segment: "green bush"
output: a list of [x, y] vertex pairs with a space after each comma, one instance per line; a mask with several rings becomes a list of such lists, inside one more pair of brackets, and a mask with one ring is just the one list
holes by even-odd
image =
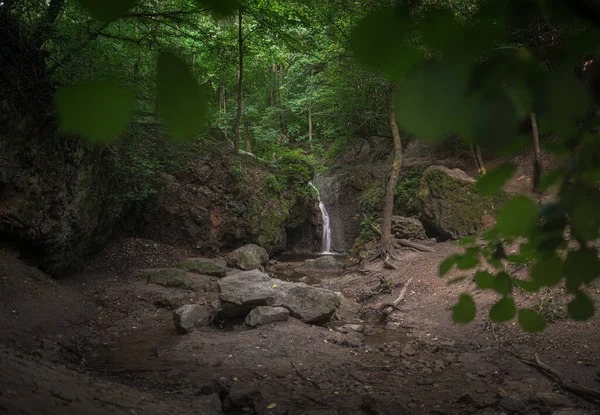
[[395, 191], [394, 214], [408, 217], [418, 215], [417, 193], [419, 189], [421, 180], [423, 173], [432, 163], [422, 163], [410, 166], [400, 172], [398, 184]]

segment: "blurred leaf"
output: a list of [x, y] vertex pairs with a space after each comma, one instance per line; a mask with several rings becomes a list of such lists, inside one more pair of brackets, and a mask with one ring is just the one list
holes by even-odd
[[[464, 96], [464, 87], [462, 83], [450, 69], [438, 63], [429, 62], [414, 69], [401, 84], [397, 92], [396, 112], [399, 125], [409, 133], [425, 140], [438, 140], [449, 134], [457, 132], [459, 129], [466, 110]], [[445, 91], [441, 95], [440, 91]]]
[[480, 251], [479, 247], [472, 247], [466, 249], [465, 255], [455, 255], [455, 260], [457, 268], [461, 270], [465, 270], [469, 269], [474, 268], [479, 264], [479, 255]]
[[501, 233], [506, 237], [513, 236], [522, 236], [526, 237], [530, 235], [538, 222], [538, 208], [534, 201], [523, 195], [515, 195], [501, 206], [500, 210], [497, 216], [497, 226]]
[[509, 294], [512, 290], [512, 279], [508, 273], [504, 272], [500, 272], [496, 277], [493, 284], [493, 287], [496, 292], [500, 294], [505, 295]]
[[555, 184], [563, 177], [565, 172], [563, 167], [558, 169], [554, 169], [548, 172], [543, 174], [537, 189], [540, 191], [546, 190]]
[[472, 321], [475, 317], [476, 313], [476, 307], [475, 303], [470, 295], [466, 294], [462, 294], [459, 296], [459, 300], [456, 305], [452, 307], [452, 318], [453, 322], [458, 323], [468, 323]]
[[568, 313], [572, 319], [580, 321], [589, 319], [594, 313], [594, 306], [592, 300], [584, 293], [582, 291], [578, 291], [574, 300], [571, 301], [568, 305]]
[[439, 266], [439, 276], [442, 277], [446, 275], [452, 268], [456, 263], [456, 257], [457, 256], [453, 255], [449, 257], [448, 257], [441, 262]]
[[530, 275], [532, 280], [543, 286], [553, 286], [557, 284], [562, 280], [563, 274], [563, 261], [556, 255], [541, 258], [530, 268]]
[[391, 79], [400, 79], [415, 65], [423, 59], [423, 52], [405, 43], [406, 37], [412, 26], [405, 9], [386, 7], [368, 15], [357, 24], [351, 35], [351, 42], [356, 58], [362, 63], [383, 73]]
[[517, 278], [514, 278], [513, 281], [516, 286], [527, 292], [537, 292], [541, 289], [541, 285], [537, 282], [529, 280], [521, 280]]
[[475, 187], [476, 191], [483, 194], [492, 194], [502, 189], [505, 183], [512, 177], [516, 170], [516, 165], [512, 163], [504, 163], [479, 178]]
[[516, 312], [516, 307], [514, 299], [511, 297], [507, 297], [498, 301], [491, 309], [489, 315], [491, 321], [496, 322], [503, 322], [511, 320], [515, 316]]
[[115, 20], [123, 16], [137, 4], [137, 0], [76, 0], [79, 5], [88, 11], [93, 18], [99, 21], [107, 23]]
[[496, 277], [488, 272], [482, 271], [478, 271], [475, 276], [474, 280], [478, 287], [484, 289], [493, 289]]
[[60, 119], [61, 131], [81, 134], [93, 142], [104, 142], [115, 138], [124, 132], [130, 120], [134, 106], [134, 94], [130, 89], [115, 82], [107, 81], [94, 81], [81, 85], [61, 88], [56, 94], [56, 104]]
[[523, 329], [529, 332], [538, 332], [544, 330], [547, 324], [545, 319], [538, 314], [534, 311], [530, 309], [520, 309], [518, 313], [518, 318], [519, 322]]
[[164, 52], [159, 55], [157, 63], [158, 71], [157, 100], [158, 107], [163, 117], [170, 136], [176, 139], [184, 139], [193, 137], [199, 134], [205, 127], [208, 108], [207, 94], [197, 83], [189, 67], [182, 59], [171, 52]]
[[467, 236], [459, 240], [458, 243], [459, 246], [466, 246], [476, 244], [477, 240], [475, 237], [471, 236]]
[[564, 265], [564, 269], [566, 277], [566, 287], [571, 292], [577, 292], [579, 289], [581, 284], [584, 283], [589, 284], [600, 275], [600, 262], [598, 258], [598, 254], [596, 250], [588, 247], [583, 247], [576, 251], [569, 251], [569, 252]]

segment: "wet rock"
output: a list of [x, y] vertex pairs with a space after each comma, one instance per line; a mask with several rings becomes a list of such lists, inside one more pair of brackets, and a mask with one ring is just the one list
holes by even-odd
[[184, 270], [176, 268], [157, 268], [155, 269], [147, 269], [139, 271], [135, 274], [141, 277], [145, 277], [147, 281], [167, 287], [181, 288], [190, 289], [192, 282], [188, 275]]
[[521, 396], [517, 394], [512, 394], [500, 400], [499, 405], [504, 409], [511, 412], [517, 412], [525, 408], [527, 404], [526, 400]]
[[560, 394], [548, 392], [544, 392], [540, 393], [536, 393], [533, 397], [532, 400], [541, 404], [548, 407], [568, 407], [572, 406], [572, 402], [565, 396]]
[[258, 325], [263, 325], [273, 323], [279, 321], [287, 321], [289, 317], [289, 312], [286, 308], [280, 307], [272, 307], [260, 306], [253, 309], [246, 317], [245, 322], [248, 326], [254, 327]]
[[203, 306], [195, 304], [188, 304], [179, 308], [173, 312], [173, 319], [176, 329], [179, 334], [185, 334], [192, 330], [195, 327], [200, 327], [208, 325], [210, 323], [211, 317], [209, 311]]
[[269, 278], [269, 276], [257, 270], [239, 272], [238, 274], [226, 277], [218, 281], [223, 314], [227, 317], [243, 316], [257, 306], [280, 306], [288, 309], [291, 315], [306, 323], [320, 323], [328, 321], [340, 304], [340, 299], [334, 292], [326, 289], [314, 287], [301, 283], [293, 283]]
[[459, 239], [468, 235], [475, 235], [480, 233], [488, 227], [493, 226], [493, 218], [501, 203], [506, 199], [506, 195], [501, 192], [492, 196], [482, 195], [474, 191], [474, 187], [476, 180], [459, 169], [452, 170], [442, 166], [432, 166], [426, 169], [421, 180], [421, 186], [417, 194], [420, 216], [423, 221], [445, 236], [455, 239]]
[[206, 275], [193, 274], [189, 275], [191, 282], [191, 290], [197, 293], [218, 293], [219, 290], [217, 282], [216, 283], [218, 277], [213, 277]]
[[362, 333], [364, 329], [364, 326], [360, 324], [346, 324], [336, 328], [336, 330], [342, 333], [346, 333], [355, 332]]
[[248, 244], [237, 249], [230, 253], [227, 258], [227, 263], [230, 267], [239, 268], [243, 270], [249, 270], [260, 269], [269, 262], [269, 256], [267, 251], [263, 248], [254, 244]]
[[180, 262], [177, 266], [182, 269], [192, 272], [211, 276], [222, 277], [226, 276], [226, 266], [225, 262], [217, 259], [199, 258], [189, 258]]
[[198, 412], [203, 415], [218, 415], [223, 414], [222, 407], [222, 403], [217, 393], [213, 393], [213, 394], [201, 396], [195, 399], [198, 403], [198, 407], [202, 409]]
[[230, 389], [228, 394], [223, 401], [223, 405], [222, 408], [224, 412], [247, 413], [261, 413], [265, 408], [264, 400], [259, 390], [247, 385], [234, 384]]
[[309, 259], [304, 262], [301, 268], [308, 269], [330, 270], [341, 269], [341, 267], [333, 256], [324, 256], [314, 259]]

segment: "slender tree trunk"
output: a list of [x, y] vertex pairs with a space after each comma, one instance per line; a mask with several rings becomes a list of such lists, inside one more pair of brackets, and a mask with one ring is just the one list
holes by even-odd
[[234, 148], [236, 151], [240, 149], [241, 136], [240, 132], [240, 128], [243, 110], [243, 43], [242, 20], [242, 10], [240, 9], [238, 13], [238, 37], [239, 59], [238, 86], [238, 106], [236, 119], [234, 127], [234, 136], [235, 134]]
[[246, 145], [246, 149], [248, 153], [252, 153], [252, 151], [249, 133], [249, 127], [248, 120], [244, 111], [243, 115], [244, 123], [244, 132]]
[[481, 153], [481, 149], [479, 145], [471, 143], [470, 146], [471, 152], [473, 156], [479, 174], [481, 175], [485, 175], [487, 171], [486, 170]]
[[385, 261], [389, 257], [394, 257], [393, 252], [394, 246], [391, 233], [391, 229], [393, 210], [395, 192], [399, 177], [402, 161], [402, 149], [400, 131], [396, 119], [396, 85], [393, 83], [390, 91], [389, 112], [389, 119], [394, 145], [394, 158], [390, 175], [387, 186], [385, 204], [381, 229], [381, 237], [378, 251], [373, 258], [382, 257]]
[[312, 104], [313, 103], [309, 102], [308, 111], [308, 138], [310, 147], [312, 148], [313, 144], [312, 143], [313, 130], [312, 117]]
[[535, 113], [531, 111], [530, 117], [531, 121], [534, 149], [534, 181], [533, 179], [534, 191], [540, 183], [543, 170], [542, 160], [541, 155], [541, 151], [539, 139], [539, 133], [537, 121]]
[[271, 68], [270, 85], [270, 104], [271, 108], [270, 119], [271, 126], [274, 130], [275, 126], [274, 117], [275, 105], [274, 98], [275, 94], [274, 90], [275, 80], [275, 64], [273, 64]]

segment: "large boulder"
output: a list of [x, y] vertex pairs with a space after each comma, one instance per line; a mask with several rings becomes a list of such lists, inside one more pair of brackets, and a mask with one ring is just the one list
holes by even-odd
[[254, 327], [258, 325], [263, 325], [273, 323], [279, 321], [287, 321], [289, 317], [289, 312], [286, 308], [282, 307], [270, 307], [260, 306], [255, 308], [246, 316], [245, 323], [250, 326]]
[[470, 235], [477, 235], [493, 224], [495, 214], [499, 206], [507, 198], [503, 192], [492, 196], [475, 193], [475, 184], [476, 180], [459, 169], [451, 169], [441, 166], [432, 166], [426, 169], [421, 180], [421, 185], [417, 195], [421, 219], [428, 225], [435, 229], [442, 235], [449, 238], [458, 239]]
[[180, 307], [173, 312], [173, 319], [176, 329], [179, 334], [184, 334], [189, 332], [195, 327], [201, 327], [206, 326], [210, 323], [211, 317], [210, 312], [203, 306], [196, 304], [188, 304]]
[[314, 259], [309, 259], [304, 262], [301, 268], [304, 269], [329, 270], [340, 270], [342, 267], [333, 256], [324, 256]]
[[197, 258], [189, 258], [180, 262], [177, 266], [188, 271], [200, 274], [219, 277], [224, 277], [226, 274], [226, 266], [225, 262], [217, 259]]
[[190, 289], [192, 284], [192, 281], [185, 270], [175, 268], [157, 268], [153, 269], [145, 269], [137, 272], [137, 276], [144, 278], [146, 278], [147, 282], [150, 282], [168, 287]]
[[340, 299], [336, 293], [330, 290], [314, 287], [301, 283], [293, 283], [269, 278], [269, 276], [257, 270], [243, 272], [223, 278], [218, 281], [223, 314], [228, 317], [246, 316], [255, 306], [280, 306], [288, 309], [291, 315], [307, 323], [320, 323], [328, 320], [340, 304]]
[[424, 227], [422, 223], [419, 219], [414, 218], [410, 218], [399, 216], [392, 216], [392, 224], [391, 231], [393, 236], [398, 239], [419, 240], [423, 240], [427, 239]]
[[259, 269], [268, 263], [269, 259], [268, 252], [263, 248], [254, 244], [248, 244], [235, 250], [228, 255], [228, 265], [232, 267], [239, 268], [243, 270], [250, 270]]

